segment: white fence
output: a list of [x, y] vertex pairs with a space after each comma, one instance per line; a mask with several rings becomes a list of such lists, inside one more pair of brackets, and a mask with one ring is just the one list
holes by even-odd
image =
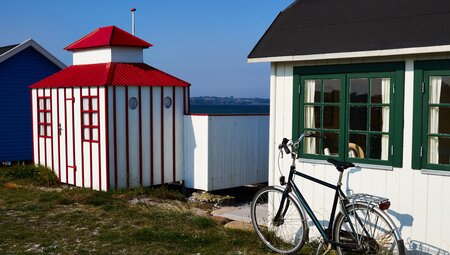
[[269, 119], [269, 115], [186, 115], [184, 122], [184, 163], [185, 185], [189, 188], [199, 189], [208, 191], [228, 188], [251, 184], [259, 183], [268, 181], [268, 159]]

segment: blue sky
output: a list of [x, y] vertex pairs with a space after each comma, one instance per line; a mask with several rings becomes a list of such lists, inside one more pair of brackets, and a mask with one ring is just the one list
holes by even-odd
[[2, 7], [0, 11], [0, 46], [19, 43], [29, 38], [34, 39], [67, 65], [72, 63], [71, 52], [63, 51], [64, 47], [98, 27], [114, 25], [131, 32], [131, 15], [129, 10], [133, 7], [137, 8], [136, 17], [136, 35], [155, 45], [144, 51], [144, 59], [146, 63], [192, 83], [191, 96], [200, 96], [269, 97], [269, 63], [248, 64], [245, 58], [278, 14], [294, 0], [228, 0], [224, 1], [212, 0], [142, 0], [138, 1], [112, 0], [43, 1], [25, 0], [15, 0], [13, 1], [2, 1]]

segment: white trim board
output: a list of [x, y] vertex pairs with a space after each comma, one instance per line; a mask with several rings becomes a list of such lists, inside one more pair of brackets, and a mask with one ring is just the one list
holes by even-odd
[[66, 68], [66, 65], [50, 53], [44, 48], [35, 41], [32, 39], [28, 39], [15, 47], [6, 52], [1, 55], [0, 56], [0, 64], [4, 61], [17, 54], [23, 50], [31, 46], [32, 47], [52, 62], [56, 65], [62, 69]]
[[356, 58], [373, 57], [396, 56], [403, 55], [422, 54], [435, 53], [450, 52], [450, 45], [441, 45], [439, 46], [415, 47], [409, 48], [405, 48], [382, 50], [363, 51], [347, 52], [333, 53], [315, 54], [305, 55], [283, 56], [270, 57], [254, 58], [247, 58], [248, 63], [275, 62], [286, 62], [301, 61], [322, 60], [337, 59]]

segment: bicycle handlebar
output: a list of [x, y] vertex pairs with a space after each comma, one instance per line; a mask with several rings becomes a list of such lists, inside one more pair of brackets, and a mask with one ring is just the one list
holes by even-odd
[[289, 139], [285, 138], [284, 137], [281, 143], [278, 147], [279, 150], [284, 149], [284, 150], [286, 154], [290, 154], [290, 151], [287, 145], [289, 141]]
[[[306, 133], [302, 133], [298, 139], [298, 140], [292, 143], [291, 146], [294, 147], [294, 145], [299, 143], [306, 137], [312, 137], [322, 139], [327, 139], [327, 137], [326, 136], [319, 133], [315, 133], [305, 132]], [[283, 149], [287, 155], [291, 153], [291, 151], [288, 147], [288, 142], [289, 144], [290, 140], [284, 137], [280, 145], [279, 143], [278, 149], [281, 150]]]

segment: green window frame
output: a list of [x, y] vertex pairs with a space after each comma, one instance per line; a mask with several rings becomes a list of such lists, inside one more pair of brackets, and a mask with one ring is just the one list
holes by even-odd
[[[403, 119], [403, 104], [404, 62], [390, 63], [304, 67], [294, 67], [293, 130], [293, 137], [295, 138], [305, 131], [321, 133], [328, 137], [331, 137], [330, 141], [308, 137], [301, 146], [299, 157], [313, 159], [325, 159], [332, 157], [342, 160], [361, 163], [402, 167]], [[366, 84], [366, 99], [359, 97], [354, 89], [356, 83]], [[333, 82], [336, 89], [340, 83], [339, 95], [334, 91], [330, 100], [330, 86]], [[378, 117], [377, 122], [384, 123], [382, 128], [376, 127], [371, 119]], [[381, 84], [385, 87], [389, 86], [389, 91], [384, 91], [382, 100], [380, 95]], [[350, 121], [350, 116], [363, 116], [362, 121]], [[349, 151], [360, 152], [361, 158], [353, 154], [349, 155]], [[375, 145], [382, 146], [382, 152], [376, 152]], [[314, 101], [311, 91], [313, 82], [315, 84]], [[382, 113], [388, 115], [387, 121], [379, 117]], [[378, 92], [374, 92], [376, 87]]]
[[450, 113], [450, 93], [445, 89], [450, 89], [450, 60], [436, 60], [434, 61], [417, 61], [414, 63], [415, 67], [414, 74], [414, 100], [413, 133], [412, 169], [425, 169], [450, 171], [450, 123], [440, 121]]

